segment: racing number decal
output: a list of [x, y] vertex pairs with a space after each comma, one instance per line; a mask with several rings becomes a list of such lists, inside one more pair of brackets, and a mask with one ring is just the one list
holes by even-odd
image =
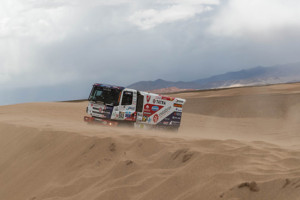
[[122, 119], [125, 117], [125, 113], [124, 112], [120, 112], [119, 114], [119, 118]]
[[159, 118], [158, 114], [155, 114], [153, 118], [153, 122], [156, 123], [159, 119]]

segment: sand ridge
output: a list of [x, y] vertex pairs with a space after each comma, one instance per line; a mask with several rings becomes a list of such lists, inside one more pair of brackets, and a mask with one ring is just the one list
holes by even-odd
[[[188, 99], [184, 108], [183, 123], [179, 133], [103, 127], [84, 124], [82, 118], [85, 114], [86, 102], [29, 103], [0, 107], [0, 199], [17, 200], [27, 200], [102, 199], [130, 199], [134, 200], [167, 199], [187, 200], [192, 199], [214, 200], [219, 199], [263, 200], [267, 199], [284, 200], [300, 200], [300, 147], [298, 105], [299, 84], [291, 85], [284, 85], [254, 88], [239, 88], [227, 90], [199, 92], [176, 94]], [[257, 112], [252, 105], [262, 105]], [[196, 105], [201, 108], [193, 109]], [[272, 102], [269, 106], [266, 101]], [[200, 109], [206, 106], [206, 110]]]

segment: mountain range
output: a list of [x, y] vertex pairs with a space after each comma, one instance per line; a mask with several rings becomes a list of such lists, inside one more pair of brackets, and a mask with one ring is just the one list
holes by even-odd
[[244, 70], [229, 72], [223, 74], [212, 76], [208, 78], [201, 79], [190, 81], [167, 81], [162, 79], [158, 79], [154, 81], [142, 81], [134, 83], [128, 86], [128, 88], [131, 88], [144, 91], [149, 91], [158, 90], [162, 91], [163, 88], [177, 88], [180, 90], [185, 89], [206, 89], [223, 88], [245, 86], [265, 85], [272, 84], [284, 83], [295, 82], [300, 82], [300, 63], [295, 63], [291, 64], [279, 65], [267, 67], [260, 66]]

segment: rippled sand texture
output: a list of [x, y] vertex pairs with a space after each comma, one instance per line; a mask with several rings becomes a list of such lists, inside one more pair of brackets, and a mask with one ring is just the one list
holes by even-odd
[[85, 124], [82, 119], [85, 114], [86, 102], [34, 103], [5, 106], [0, 107], [0, 199], [7, 200], [111, 200], [164, 200], [168, 199], [177, 200], [267, 200], [300, 200], [300, 84], [285, 84], [272, 86], [239, 88], [222, 90], [173, 94], [187, 99], [184, 111], [182, 127], [178, 133], [106, 127]]

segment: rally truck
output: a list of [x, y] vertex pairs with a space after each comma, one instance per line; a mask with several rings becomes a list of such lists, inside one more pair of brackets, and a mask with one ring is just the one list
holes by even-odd
[[99, 123], [105, 125], [114, 126], [125, 125], [149, 129], [152, 128], [161, 128], [173, 130], [177, 130], [179, 129], [182, 116], [182, 109], [186, 99], [165, 96], [117, 86], [96, 83], [93, 86], [88, 99], [89, 103], [86, 109], [87, 116], [84, 117], [84, 121], [91, 123]]

